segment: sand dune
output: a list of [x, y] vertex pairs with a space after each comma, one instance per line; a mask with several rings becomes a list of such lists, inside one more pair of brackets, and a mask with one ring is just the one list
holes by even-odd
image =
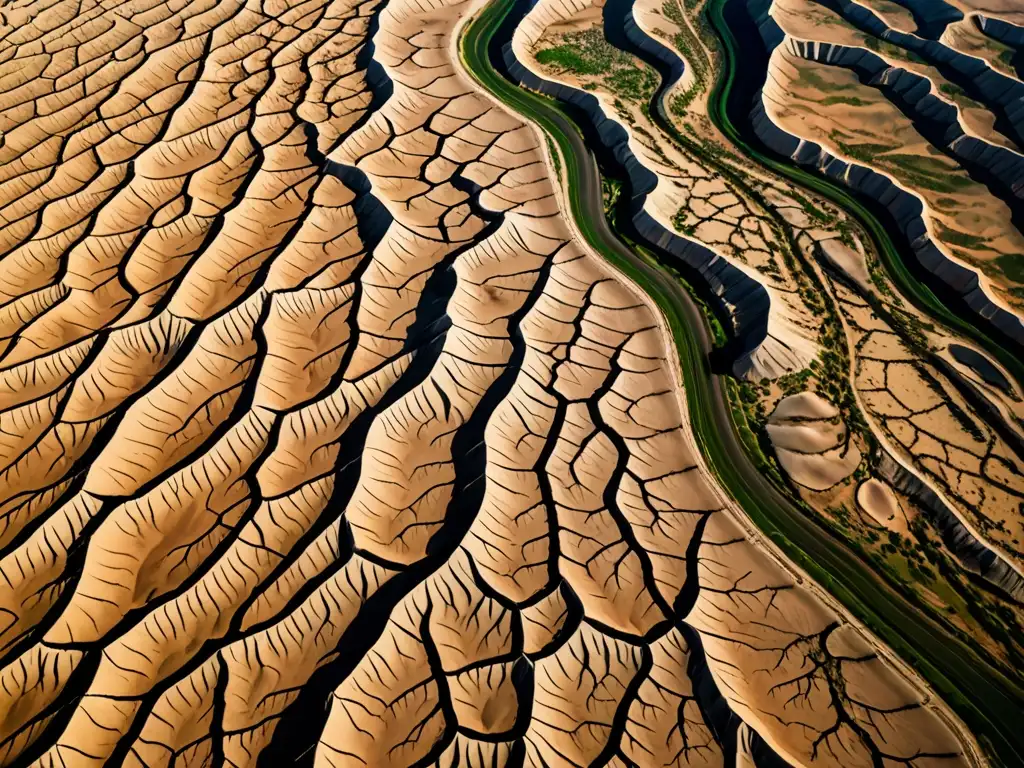
[[817, 491], [828, 489], [850, 476], [860, 463], [862, 457], [859, 449], [850, 442], [848, 431], [840, 418], [838, 409], [814, 393], [805, 392], [782, 399], [769, 419], [767, 430], [780, 463], [793, 482]]

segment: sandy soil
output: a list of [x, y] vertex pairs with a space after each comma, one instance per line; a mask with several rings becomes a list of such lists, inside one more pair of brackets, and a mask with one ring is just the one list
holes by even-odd
[[[841, 14], [824, 7], [818, 0], [773, 0], [773, 15], [787, 33], [798, 39], [833, 43], [869, 49], [896, 66], [928, 78], [933, 85], [934, 91], [943, 100], [956, 104], [959, 109], [961, 122], [966, 131], [989, 142], [1012, 149], [1019, 149], [1010, 137], [996, 129], [996, 116], [981, 103], [969, 97], [963, 90], [947, 79], [938, 68], [888, 40], [880, 40], [859, 30], [844, 19]], [[892, 29], [913, 34], [917, 26], [911, 13], [892, 0], [876, 0], [861, 3]], [[961, 41], [966, 36], [980, 35], [972, 20], [967, 19], [950, 25], [941, 40], [949, 45], [951, 40]], [[967, 32], [969, 26], [975, 33]]]
[[861, 452], [849, 438], [849, 433], [835, 406], [810, 391], [782, 398], [769, 418], [767, 430], [780, 465], [793, 482], [815, 491], [826, 491], [849, 477], [861, 462]]
[[972, 56], [984, 59], [992, 68], [1010, 77], [1017, 78], [1016, 70], [1008, 60], [1014, 53], [1013, 49], [986, 35], [978, 27], [973, 17], [969, 15], [962, 20], [949, 25], [940, 40], [952, 48]]
[[1015, 307], [1020, 301], [1008, 290], [1016, 285], [996, 264], [1000, 257], [1024, 252], [1024, 236], [1012, 225], [1010, 208], [984, 186], [974, 180], [953, 160], [927, 142], [908, 119], [876, 89], [860, 83], [855, 74], [843, 68], [809, 61], [782, 45], [775, 53], [772, 79], [764, 92], [774, 121], [791, 133], [820, 143], [835, 155], [880, 170], [920, 197], [926, 206], [926, 221], [936, 242], [955, 260], [981, 268], [998, 297]]
[[599, 99], [606, 115], [624, 127], [629, 135], [629, 147], [641, 163], [658, 176], [660, 182], [648, 196], [644, 209], [668, 230], [702, 243], [764, 285], [770, 296], [769, 337], [754, 356], [746, 377], [752, 380], [775, 377], [804, 368], [820, 352], [815, 340], [818, 325], [812, 311], [800, 300], [792, 271], [780, 252], [784, 247], [763, 209], [716, 171], [703, 166], [699, 158], [662, 134], [646, 113], [645, 94], [636, 94], [613, 87], [614, 78], [576, 73], [556, 64], [542, 64], [536, 59], [538, 53], [566, 43], [566, 34], [600, 30], [602, 1], [576, 0], [572, 3], [538, 2], [514, 37], [517, 53], [543, 77], [593, 92]]
[[864, 291], [871, 291], [871, 280], [864, 253], [848, 246], [837, 239], [830, 239], [820, 243], [820, 251], [826, 262]]
[[1001, 18], [1018, 25], [1024, 24], [1024, 11], [1016, 0], [949, 0], [951, 5], [959, 9], [966, 15], [974, 13], [981, 13], [988, 16]]
[[856, 494], [857, 508], [866, 514], [869, 521], [877, 525], [907, 536], [909, 528], [907, 517], [891, 487], [876, 478], [869, 478], [858, 486]]
[[[533, 130], [480, 95], [454, 62], [454, 34], [472, 7], [456, 2], [319, 0], [254, 7], [238, 1], [89, 5], [60, 1], [3, 10], [0, 49], [7, 62], [0, 88], [0, 220], [3, 350], [0, 354], [0, 614], [0, 765], [283, 765], [300, 758], [319, 766], [490, 765], [521, 756], [528, 765], [722, 764], [734, 739], [704, 714], [731, 709], [741, 761], [756, 737], [793, 764], [843, 752], [845, 765], [871, 765], [879, 751], [904, 764], [969, 765], [977, 748], [922, 685], [755, 540], [699, 462], [660, 318], [636, 292], [585, 249], [562, 214], [543, 145]], [[394, 83], [389, 99], [372, 99], [382, 73]], [[378, 70], [362, 70], [371, 28]]]
[[[976, 535], [994, 545], [1018, 569], [1024, 567], [1024, 522], [1019, 511], [1024, 497], [1024, 468], [1019, 457], [993, 427], [978, 416], [944, 370], [911, 351], [889, 324], [876, 314], [864, 300], [842, 286], [835, 286], [838, 304], [849, 332], [854, 354], [854, 383], [859, 400], [890, 452], [911, 468], [947, 502]], [[940, 354], [969, 381], [975, 381], [980, 396], [987, 395], [996, 410], [1006, 414], [1011, 429], [1020, 402], [992, 387], [985, 387], [980, 377], [954, 362], [948, 350]], [[929, 339], [935, 349], [949, 346], [949, 336], [936, 330]]]

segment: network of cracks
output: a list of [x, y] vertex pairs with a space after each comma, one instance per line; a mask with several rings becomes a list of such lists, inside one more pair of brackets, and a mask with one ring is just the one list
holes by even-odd
[[929, 766], [968, 763], [972, 751], [937, 700], [747, 530], [704, 468], [685, 417], [666, 332], [646, 299], [589, 252], [565, 220], [540, 140], [532, 128], [479, 93], [454, 54], [458, 27], [475, 9], [470, 3], [414, 0], [281, 2], [189, 0], [80, 2], [7, 3], [0, 17], [0, 249], [0, 765], [647, 766], [802, 763]]

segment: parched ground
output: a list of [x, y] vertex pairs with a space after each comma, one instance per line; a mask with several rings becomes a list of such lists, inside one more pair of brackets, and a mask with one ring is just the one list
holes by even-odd
[[[525, 63], [543, 77], [595, 93], [607, 115], [628, 130], [630, 152], [661, 181], [647, 196], [644, 210], [670, 231], [703, 244], [764, 285], [771, 300], [768, 336], [743, 375], [753, 380], [780, 375], [804, 368], [818, 353], [819, 311], [803, 302], [799, 281], [786, 257], [786, 237], [765, 207], [764, 196], [773, 196], [776, 210], [794, 220], [794, 239], [806, 230], [818, 238], [837, 236], [819, 228], [801, 212], [799, 203], [759, 178], [745, 179], [751, 186], [740, 186], [727, 156], [714, 166], [661, 131], [650, 116], [649, 103], [660, 79], [650, 66], [613, 47], [604, 37], [601, 0], [539, 0], [515, 34]], [[663, 27], [689, 29], [674, 0], [662, 3], [640, 0], [633, 5], [633, 16], [654, 27], [650, 35], [665, 36], [664, 42], [697, 50], [697, 41], [679, 32], [671, 36]], [[674, 119], [703, 112], [706, 82], [692, 82], [700, 60], [694, 55], [684, 59], [685, 76], [667, 98]], [[699, 133], [691, 124], [686, 134]]]
[[640, 296], [581, 246], [562, 217], [539, 140], [532, 130], [479, 94], [453, 62], [454, 32], [469, 3], [215, 0], [84, 2], [7, 3], [0, 12], [0, 632], [0, 764], [44, 766], [721, 765], [770, 749], [798, 764], [944, 766], [971, 763], [974, 748], [937, 700], [746, 534], [693, 449], [659, 319]]
[[[978, 167], [968, 167], [956, 152], [956, 143], [940, 131], [929, 138], [880, 85], [905, 72], [925, 78], [924, 90], [956, 112], [956, 122], [964, 133], [1019, 159], [1022, 155], [1020, 121], [1005, 94], [1023, 86], [1012, 63], [1017, 51], [981, 31], [980, 23], [985, 14], [1008, 23], [1019, 22], [1019, 3], [935, 0], [936, 14], [943, 8], [962, 17], [946, 27], [932, 49], [923, 55], [905, 46], [892, 32], [913, 34], [918, 29], [909, 3], [890, 0], [772, 0], [769, 12], [788, 38], [773, 54], [763, 98], [771, 119], [790, 134], [819, 144], [832, 155], [881, 172], [922, 200], [928, 230], [945, 255], [976, 270], [988, 292], [1020, 316], [1024, 310], [1024, 274], [1020, 265], [1024, 247], [1020, 221], [1021, 192], [1018, 184], [993, 184]], [[886, 73], [867, 83], [834, 59], [816, 60], [813, 53], [820, 44], [835, 44], [874, 53], [887, 63]], [[972, 56], [973, 77], [960, 76], [943, 65], [957, 53]], [[866, 14], [880, 24], [880, 37], [866, 22], [856, 23], [857, 13]]]

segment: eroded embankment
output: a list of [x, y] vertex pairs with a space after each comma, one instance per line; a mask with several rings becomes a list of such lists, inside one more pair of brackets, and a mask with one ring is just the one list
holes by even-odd
[[635, 0], [608, 0], [602, 9], [603, 27], [607, 41], [620, 50], [630, 54], [651, 66], [659, 75], [659, 83], [652, 96], [648, 106], [652, 119], [667, 135], [671, 135], [671, 121], [666, 110], [665, 97], [684, 75], [684, 62], [677, 54], [644, 31], [637, 23], [633, 11]]
[[[749, 115], [753, 134], [771, 151], [847, 187], [873, 203], [895, 226], [901, 240], [909, 250], [913, 263], [919, 274], [942, 294], [958, 299], [973, 322], [990, 329], [997, 339], [1004, 339], [1016, 350], [1024, 349], [1024, 325], [1018, 315], [993, 300], [986, 292], [977, 272], [954, 260], [939, 247], [929, 233], [924, 217], [925, 208], [920, 198], [895, 184], [888, 176], [873, 169], [835, 156], [819, 144], [793, 135], [779, 127], [770, 117], [763, 92], [758, 92]], [[775, 55], [779, 46], [787, 45], [787, 37], [770, 13], [772, 0], [747, 0], [742, 6], [746, 8], [768, 53]], [[764, 90], [775, 88], [770, 63]]]
[[745, 534], [702, 467], [679, 402], [668, 344], [656, 311], [590, 253], [563, 217], [539, 140], [530, 127], [478, 93], [453, 60], [455, 30], [471, 8], [459, 2], [135, 3], [86, 6], [62, 1], [3, 9], [0, 45], [13, 71], [0, 82], [0, 294], [0, 614], [0, 764], [407, 765], [666, 763], [684, 757], [716, 764], [764, 743], [793, 763], [839, 748], [866, 762], [938, 753], [951, 765], [970, 763], [974, 748], [911, 677]]
[[[580, 89], [542, 77], [522, 62], [516, 52], [516, 36], [521, 35], [519, 22], [508, 21], [492, 44], [500, 54], [499, 65], [505, 75], [517, 83], [557, 100], [578, 118], [588, 144], [593, 148], [606, 173], [624, 184], [622, 225], [626, 235], [667, 260], [686, 269], [694, 283], [708, 290], [728, 319], [734, 341], [722, 357], [731, 360], [736, 371], [743, 372], [750, 367], [749, 361], [763, 343], [774, 343], [769, 337], [771, 300], [764, 286], [721, 256], [697, 241], [677, 235], [645, 210], [646, 197], [657, 187], [659, 177], [640, 162], [630, 146], [628, 131], [617, 121], [608, 117], [596, 96]], [[510, 17], [526, 18], [535, 3], [523, 0]], [[634, 24], [634, 37], [642, 34]]]
[[890, 63], [877, 54], [861, 48], [829, 43], [794, 39], [789, 37], [786, 44], [790, 52], [806, 60], [847, 69], [855, 73], [861, 82], [879, 90], [910, 119], [923, 137], [954, 159], [974, 178], [982, 182], [998, 198], [1005, 202], [1013, 213], [1013, 224], [1021, 226], [1024, 215], [1024, 154], [967, 133], [962, 124], [957, 106], [939, 97], [927, 78]]
[[878, 38], [892, 43], [935, 69], [952, 83], [961, 88], [970, 97], [987, 107], [996, 117], [994, 127], [1019, 147], [1024, 147], [1024, 83], [998, 71], [982, 58], [961, 53], [938, 39], [945, 28], [944, 23], [935, 40], [890, 28], [879, 16], [855, 0], [816, 0], [823, 5], [835, 10], [854, 27]]
[[1024, 26], [1002, 19], [989, 17], [980, 13], [973, 16], [973, 21], [981, 32], [991, 38], [1011, 48], [1014, 52], [1011, 59], [1011, 63], [1019, 79], [1024, 80]]
[[[983, 576], [1005, 593], [1019, 599], [1021, 584], [1019, 556], [1012, 532], [1006, 537], [1001, 532], [1015, 529], [1015, 511], [1021, 490], [1013, 477], [1015, 453], [1020, 456], [1020, 438], [1016, 429], [982, 397], [976, 397], [955, 372], [933, 355], [917, 356], [887, 334], [878, 335], [881, 328], [858, 313], [852, 303], [839, 302], [847, 321], [854, 329], [856, 386], [862, 407], [891, 455], [900, 457], [902, 474], [916, 476], [912, 485], [928, 488], [928, 499], [915, 491], [913, 495], [931, 512], [948, 546], [964, 567]], [[956, 109], [934, 97], [925, 79], [889, 65], [873, 53], [848, 46], [794, 40], [783, 35], [773, 18], [765, 16], [760, 34], [774, 34], [787, 51], [802, 58], [860, 70], [861, 79], [882, 90], [889, 90], [906, 114], [931, 125], [921, 133], [933, 133], [942, 126], [941, 116], [955, 120]], [[925, 373], [910, 379], [922, 387], [938, 386], [936, 377], [947, 379], [950, 401], [966, 396], [971, 405], [961, 403], [966, 410], [983, 415], [989, 423], [980, 429], [985, 438], [974, 436], [977, 426], [961, 431], [960, 423], [970, 423], [966, 416], [950, 428], [926, 425], [916, 413], [925, 407], [915, 402], [922, 397], [908, 383], [878, 374], [878, 366], [884, 371], [899, 359]], [[769, 73], [768, 84], [756, 100], [754, 128], [767, 138], [775, 134], [778, 141], [791, 147], [797, 159], [849, 185], [858, 171], [824, 152], [819, 146], [785, 133], [763, 110], [767, 91], [775, 87], [771, 98], [784, 103], [786, 88]], [[982, 461], [976, 473], [971, 464], [947, 459], [962, 447]], [[902, 192], [881, 174], [876, 174], [877, 191], [883, 196]], [[1008, 481], [1003, 471], [993, 473], [984, 468], [995, 453], [1011, 474]], [[938, 466], [926, 455], [941, 444], [954, 453], [943, 453]], [[947, 125], [946, 135], [962, 134], [958, 121]], [[878, 343], [884, 338], [892, 340], [891, 350]], [[921, 202], [904, 192], [912, 204]], [[964, 412], [959, 405], [951, 406], [958, 414]], [[987, 505], [979, 505], [979, 499], [988, 499]], [[900, 201], [891, 196], [890, 206]], [[916, 226], [924, 229], [923, 218]], [[889, 186], [898, 192], [887, 193]]]

